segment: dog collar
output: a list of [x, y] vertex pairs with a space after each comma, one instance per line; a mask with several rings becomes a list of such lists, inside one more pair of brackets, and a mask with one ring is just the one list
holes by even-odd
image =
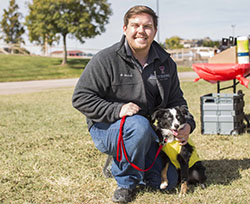
[[168, 138], [164, 138], [163, 136], [163, 140], [159, 143], [162, 145], [163, 145], [167, 144], [168, 140]]

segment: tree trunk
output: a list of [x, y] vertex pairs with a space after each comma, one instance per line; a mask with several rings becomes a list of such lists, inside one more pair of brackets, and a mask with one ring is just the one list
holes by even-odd
[[44, 56], [48, 56], [48, 38], [46, 33], [45, 37], [44, 46], [43, 48]]
[[64, 34], [63, 37], [63, 43], [64, 49], [63, 56], [63, 60], [61, 65], [65, 65], [67, 62], [67, 54], [66, 41], [66, 34]]
[[12, 42], [10, 45], [10, 53], [13, 54], [14, 54], [14, 46]]

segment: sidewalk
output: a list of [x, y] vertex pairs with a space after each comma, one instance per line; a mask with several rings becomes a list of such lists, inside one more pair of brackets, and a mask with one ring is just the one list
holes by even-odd
[[[38, 92], [43, 90], [47, 90], [53, 88], [72, 87], [74, 87], [77, 82], [78, 78], [73, 78], [71, 79], [66, 79], [46, 80], [27, 81], [19, 82], [1, 82], [0, 85], [0, 95], [8, 95], [12, 94], [25, 93]], [[180, 78], [180, 80], [187, 81], [191, 81], [198, 76], [195, 72], [182, 72], [178, 74]]]
[[72, 78], [74, 79], [66, 79], [46, 80], [27, 81], [17, 82], [1, 82], [0, 85], [0, 95], [8, 95], [12, 94], [23, 93], [38, 92], [43, 90], [47, 90], [53, 88], [71, 87], [75, 86], [76, 83], [78, 79], [76, 78]]

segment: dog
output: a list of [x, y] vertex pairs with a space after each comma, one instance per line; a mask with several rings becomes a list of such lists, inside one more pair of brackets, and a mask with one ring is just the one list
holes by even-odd
[[154, 122], [153, 127], [159, 138], [160, 142], [163, 146], [162, 151], [166, 153], [164, 159], [166, 164], [161, 173], [162, 181], [160, 187], [161, 189], [165, 189], [168, 185], [167, 174], [168, 167], [171, 161], [176, 167], [179, 173], [179, 177], [181, 184], [180, 196], [186, 194], [188, 190], [188, 184], [193, 184], [200, 183], [203, 188], [205, 187], [204, 184], [207, 178], [205, 174], [205, 168], [200, 160], [193, 144], [191, 140], [189, 139], [187, 144], [181, 146], [176, 137], [178, 131], [184, 127], [186, 123], [186, 117], [189, 113], [185, 107], [180, 106], [176, 107], [167, 109], [159, 109], [155, 111], [152, 115], [152, 122]]

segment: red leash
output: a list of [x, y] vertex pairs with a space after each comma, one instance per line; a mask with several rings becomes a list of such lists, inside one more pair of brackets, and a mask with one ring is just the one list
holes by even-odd
[[[125, 122], [126, 116], [124, 116], [121, 120], [120, 124], [120, 128], [118, 140], [117, 147], [117, 161], [120, 162], [122, 158], [122, 147], [123, 149], [124, 155], [126, 159], [132, 167], [139, 171], [145, 172], [151, 169], [153, 166], [163, 146], [162, 144], [160, 145], [158, 149], [155, 157], [153, 162], [150, 167], [144, 170], [140, 168], [131, 162], [129, 161], [126, 151], [123, 139], [123, 127]], [[119, 156], [120, 154], [120, 158]]]

